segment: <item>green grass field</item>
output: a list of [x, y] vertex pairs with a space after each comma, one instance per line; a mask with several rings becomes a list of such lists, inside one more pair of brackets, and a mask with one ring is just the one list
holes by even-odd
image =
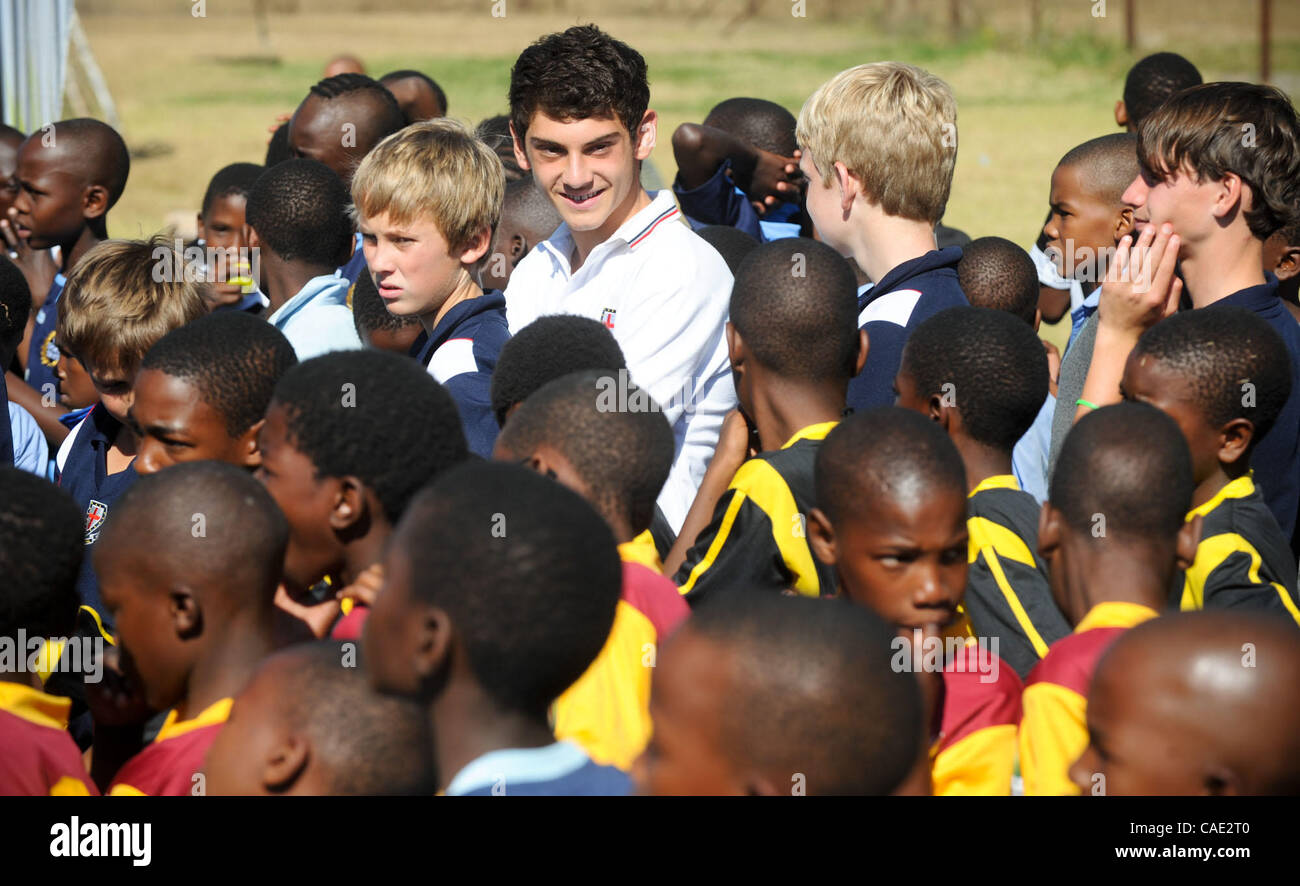
[[[113, 236], [141, 236], [194, 213], [210, 175], [229, 161], [260, 161], [274, 116], [292, 111], [331, 55], [345, 51], [360, 55], [373, 75], [408, 66], [429, 72], [448, 92], [451, 114], [472, 123], [505, 110], [509, 68], [520, 50], [539, 35], [582, 21], [593, 21], [646, 54], [651, 78], [652, 106], [660, 112], [659, 146], [651, 157], [666, 180], [675, 172], [668, 137], [681, 122], [701, 120], [715, 102], [739, 94], [776, 100], [795, 112], [817, 86], [839, 70], [868, 60], [895, 59], [923, 65], [951, 83], [959, 103], [959, 154], [946, 222], [976, 236], [995, 233], [1029, 245], [1044, 219], [1049, 175], [1062, 153], [1085, 139], [1116, 130], [1111, 112], [1129, 66], [1142, 55], [1162, 49], [1179, 50], [1199, 66], [1207, 79], [1256, 79], [1258, 49], [1254, 1], [1146, 0], [1140, 4], [1138, 52], [1123, 49], [1122, 2], [1111, 0], [1106, 17], [1094, 17], [1091, 0], [1044, 0], [1044, 33], [1036, 43], [1028, 40], [1028, 0], [971, 0], [977, 19], [956, 40], [938, 25], [947, 3], [912, 3], [928, 19], [899, 17], [900, 0], [855, 3], [806, 0], [804, 18], [789, 17], [784, 3], [767, 3], [764, 16], [725, 32], [736, 3], [714, 18], [701, 18], [686, 11], [716, 6], [666, 2], [667, 15], [637, 16], [601, 12], [612, 4], [587, 4], [585, 13], [491, 15], [485, 0], [479, 12], [272, 15], [268, 57], [249, 15], [217, 15], [214, 2], [209, 17], [86, 14], [82, 21], [119, 109], [125, 137], [136, 155], [125, 195], [109, 217]], [[1274, 0], [1273, 81], [1294, 95], [1300, 92], [1300, 2]]]

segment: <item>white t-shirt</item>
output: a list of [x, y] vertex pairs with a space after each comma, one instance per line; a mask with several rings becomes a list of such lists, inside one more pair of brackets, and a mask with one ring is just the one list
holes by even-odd
[[722, 420], [736, 402], [724, 332], [733, 278], [722, 256], [687, 227], [668, 189], [652, 193], [652, 203], [626, 221], [609, 239], [595, 247], [576, 273], [570, 271], [574, 243], [569, 228], [563, 224], [523, 259], [512, 274], [506, 293], [508, 323], [512, 335], [542, 315], [575, 314], [602, 322], [610, 329], [624, 353], [631, 379], [653, 397], [674, 429], [676, 456], [658, 504], [674, 531], [679, 531], [716, 446]]

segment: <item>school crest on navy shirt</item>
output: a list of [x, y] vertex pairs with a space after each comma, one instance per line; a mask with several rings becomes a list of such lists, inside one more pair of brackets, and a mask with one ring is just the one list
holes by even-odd
[[84, 543], [88, 545], [96, 542], [108, 511], [108, 504], [92, 499], [89, 503], [86, 514], [86, 523]]
[[600, 322], [607, 328], [612, 330], [615, 325], [615, 321], [616, 309], [610, 308], [605, 308], [602, 312]]
[[42, 364], [51, 369], [56, 368], [60, 358], [60, 351], [55, 342], [56, 334], [57, 330], [52, 330], [46, 337], [41, 347], [40, 353], [40, 357]]

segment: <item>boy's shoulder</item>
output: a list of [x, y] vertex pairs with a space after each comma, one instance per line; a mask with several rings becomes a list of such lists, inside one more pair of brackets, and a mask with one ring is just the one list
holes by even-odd
[[1018, 725], [1021, 713], [1022, 684], [1014, 669], [983, 644], [972, 639], [960, 645], [954, 654], [946, 661], [942, 674], [944, 694], [942, 704], [940, 749], [951, 746], [965, 737], [984, 728]]
[[66, 795], [92, 795], [98, 793], [86, 773], [81, 752], [66, 730], [70, 700], [52, 696], [34, 688], [4, 681], [0, 686], [0, 795], [9, 796]]
[[1025, 680], [1025, 689], [1041, 684], [1053, 684], [1067, 688], [1086, 698], [1092, 675], [1101, 656], [1126, 628], [1108, 625], [1070, 634], [1052, 644], [1047, 654], [1033, 669]]
[[[991, 478], [978, 486], [968, 497], [968, 523], [973, 532], [972, 542], [979, 546], [981, 542], [998, 547], [1017, 542], [1030, 547], [1029, 562], [1033, 562], [1040, 508], [1033, 496], [1020, 489], [1013, 475], [1002, 475]], [[975, 534], [982, 536], [977, 540]]]
[[745, 461], [733, 477], [729, 488], [742, 492], [761, 505], [764, 501], [796, 494], [811, 493], [816, 456], [826, 436], [838, 422], [826, 422], [804, 428], [780, 449], [764, 451]]
[[885, 322], [910, 329], [934, 314], [947, 308], [969, 305], [968, 300], [961, 289], [956, 269], [962, 253], [959, 246], [933, 250], [897, 265], [871, 288], [859, 297], [860, 327], [870, 322]]
[[1191, 512], [1202, 516], [1201, 544], [1221, 535], [1238, 535], [1253, 543], [1260, 541], [1270, 542], [1276, 540], [1285, 545], [1283, 533], [1252, 476], [1246, 475], [1235, 479], [1221, 489], [1212, 500]]
[[126, 762], [114, 777], [108, 793], [114, 795], [181, 796], [190, 795], [198, 783], [194, 776], [201, 771], [207, 751], [228, 717], [233, 699], [224, 699], [207, 708], [192, 720], [177, 722], [173, 710], [155, 740]]
[[625, 795], [631, 792], [631, 781], [627, 774], [615, 767], [595, 763], [579, 745], [568, 741], [559, 741], [547, 746], [523, 749], [503, 749], [487, 753], [468, 764], [448, 784], [445, 793], [454, 796], [482, 796], [495, 795], [518, 796], [594, 796]]
[[623, 571], [622, 600], [635, 609], [651, 623], [660, 641], [672, 632], [689, 614], [689, 606], [675, 584], [668, 578], [642, 564], [625, 560], [622, 565]]

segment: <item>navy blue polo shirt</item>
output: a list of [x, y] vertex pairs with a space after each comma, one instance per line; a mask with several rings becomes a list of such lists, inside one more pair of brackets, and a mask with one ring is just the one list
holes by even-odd
[[[61, 274], [56, 274], [45, 301], [36, 314], [28, 349], [28, 356], [25, 380], [38, 394], [44, 395], [56, 391], [58, 380], [55, 372], [59, 358], [59, 351], [54, 342], [58, 316], [57, 305], [67, 279]], [[46, 388], [47, 383], [53, 387]]]
[[896, 266], [871, 288], [859, 295], [859, 327], [867, 332], [869, 340], [868, 356], [862, 371], [849, 383], [847, 405], [856, 410], [894, 404], [893, 383], [901, 362], [902, 351], [912, 330], [926, 319], [945, 309], [970, 304], [959, 286], [956, 268], [962, 254], [960, 247], [948, 247], [929, 252]]
[[58, 477], [58, 485], [70, 493], [85, 516], [85, 552], [77, 583], [81, 603], [94, 609], [99, 615], [106, 628], [110, 628], [110, 620], [102, 605], [97, 578], [92, 565], [93, 548], [114, 504], [137, 479], [134, 462], [125, 470], [111, 475], [107, 474], [107, 454], [113, 440], [123, 426], [100, 404], [96, 404], [80, 425], [71, 432], [73, 438]]
[[6, 407], [0, 410], [3, 414], [0, 418], [0, 464], [14, 464], [14, 451], [12, 431], [9, 417], [7, 387], [2, 367], [0, 367], [0, 403]]
[[779, 203], [760, 218], [747, 197], [725, 173], [732, 165], [730, 160], [725, 160], [709, 180], [694, 189], [683, 188], [679, 174], [671, 188], [684, 214], [694, 230], [709, 225], [721, 225], [734, 227], [752, 236], [761, 242], [799, 236], [800, 226], [798, 222], [799, 206], [794, 203]]
[[1292, 390], [1275, 424], [1256, 445], [1251, 455], [1254, 481], [1287, 538], [1291, 538], [1297, 523], [1297, 512], [1300, 507], [1300, 326], [1286, 309], [1277, 293], [1278, 281], [1272, 273], [1266, 273], [1266, 283], [1240, 290], [1208, 306], [1230, 305], [1249, 309], [1269, 323], [1281, 336], [1291, 357]]
[[469, 450], [489, 459], [499, 428], [491, 405], [490, 382], [501, 349], [510, 337], [506, 319], [504, 294], [499, 290], [493, 290], [478, 297], [466, 300], [452, 307], [430, 335], [417, 342], [417, 358], [451, 395], [458, 407]]
[[[356, 233], [354, 243], [354, 250], [348, 261], [338, 269], [339, 276], [347, 279], [350, 284], [355, 284], [359, 276], [367, 267], [362, 247], [361, 234]], [[349, 299], [349, 307], [352, 305]]]

